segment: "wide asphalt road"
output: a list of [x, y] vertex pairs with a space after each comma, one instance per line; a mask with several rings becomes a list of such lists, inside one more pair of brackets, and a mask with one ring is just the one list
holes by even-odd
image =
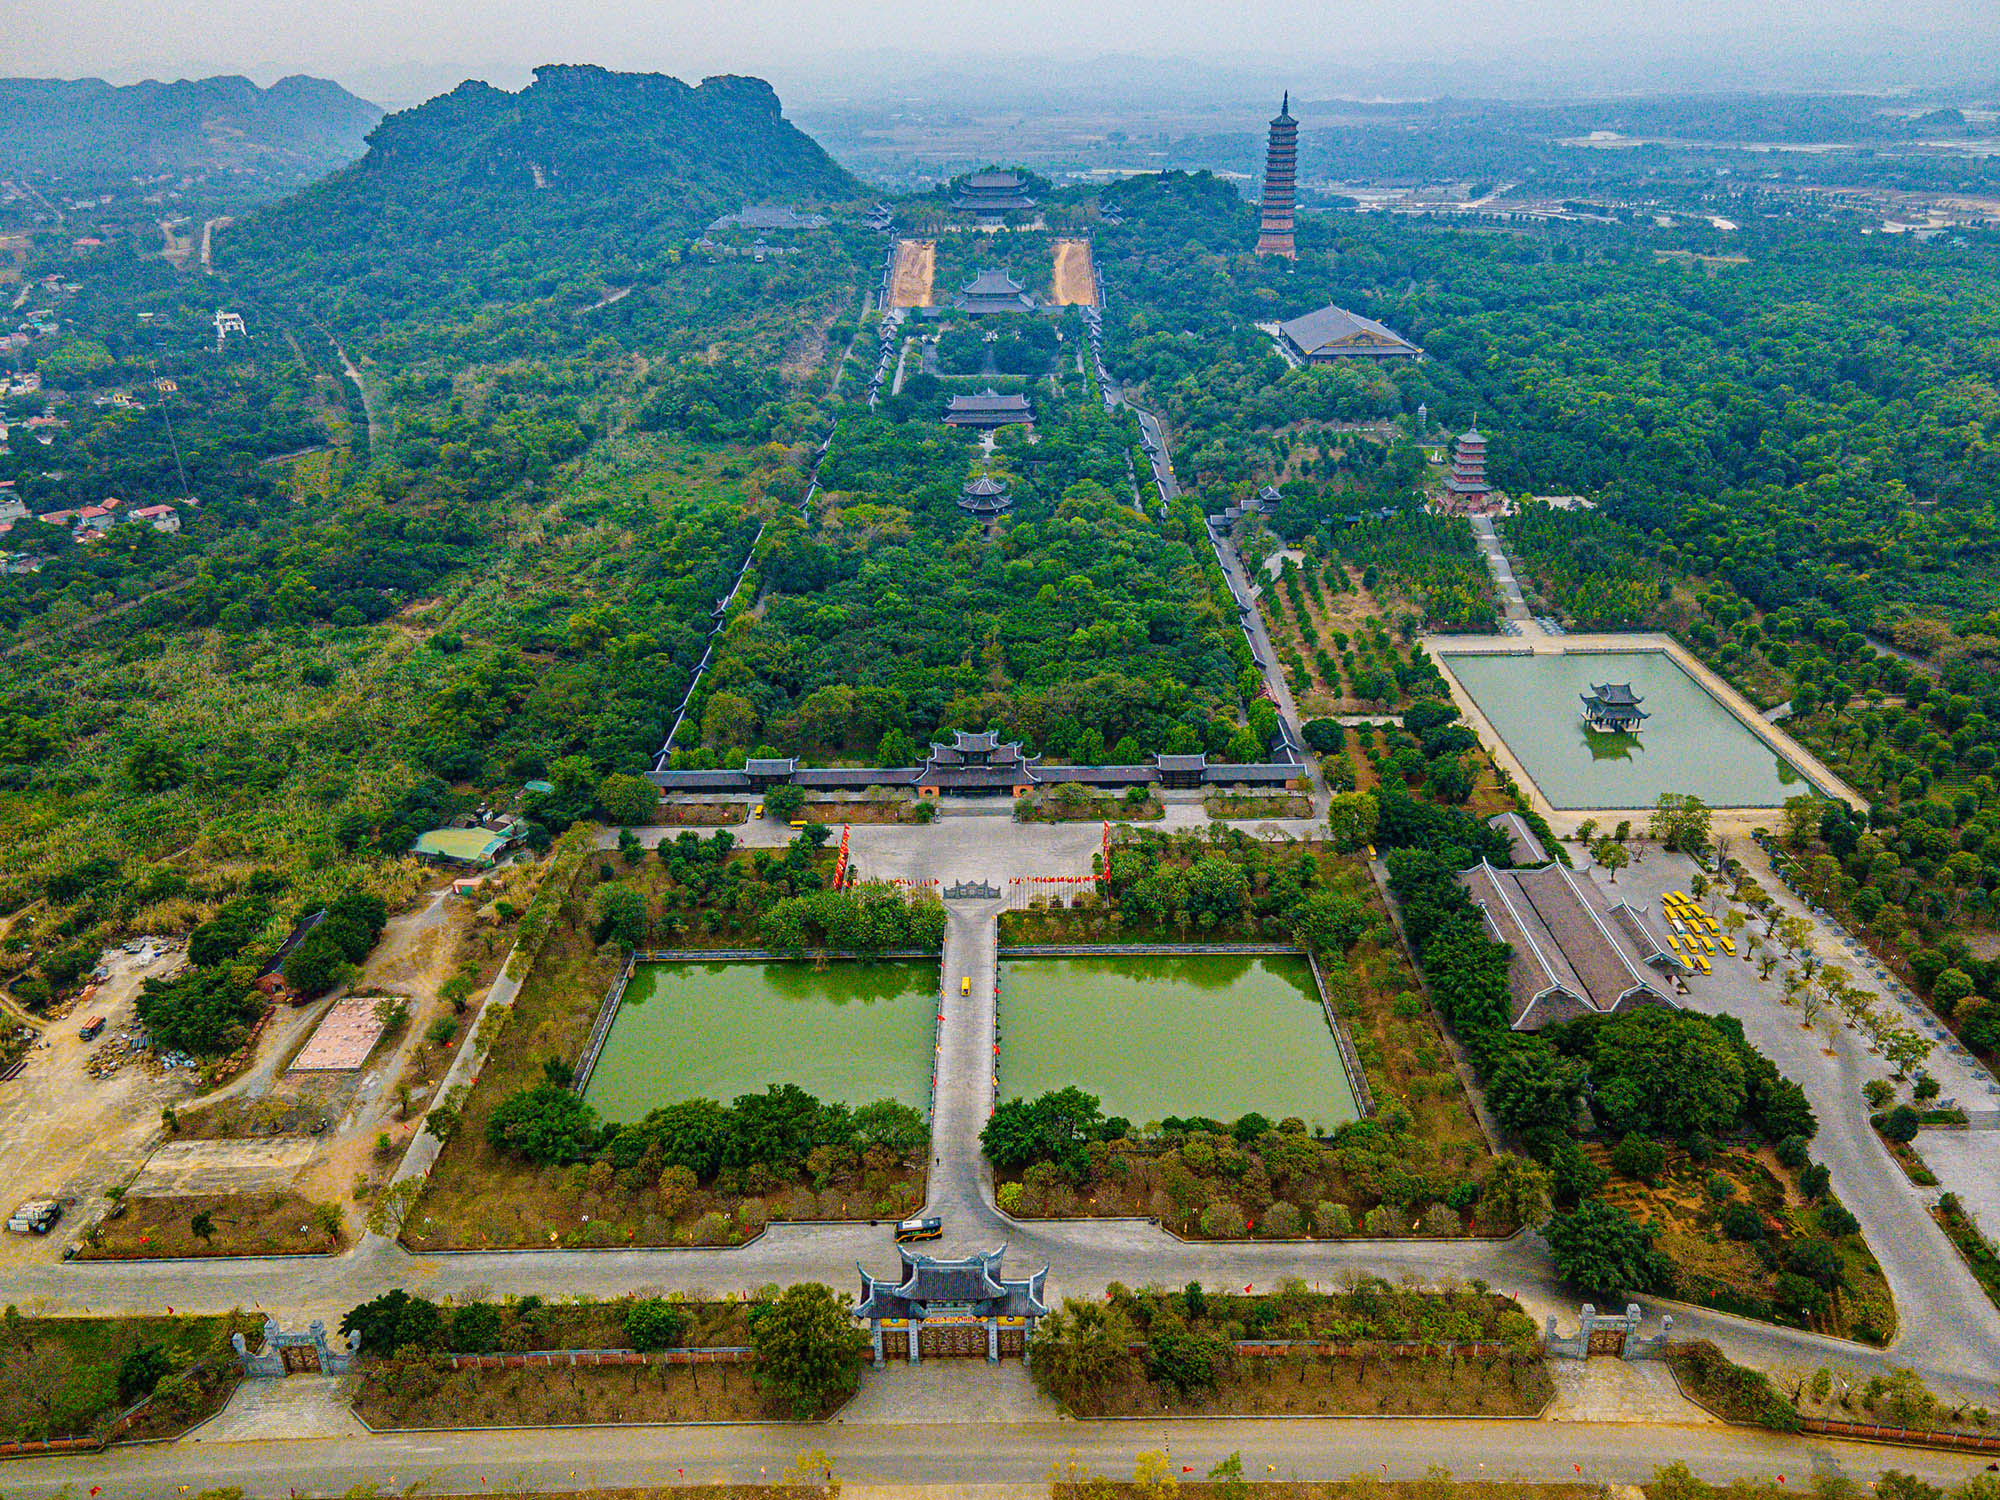
[[1233, 1452], [1241, 1452], [1246, 1478], [1326, 1480], [1369, 1471], [1382, 1478], [1417, 1479], [1438, 1466], [1463, 1479], [1642, 1483], [1661, 1465], [1681, 1461], [1710, 1481], [1780, 1475], [1801, 1490], [1815, 1473], [1843, 1474], [1866, 1482], [1891, 1467], [1940, 1483], [1958, 1483], [1984, 1467], [1960, 1455], [1777, 1436], [1737, 1428], [1497, 1421], [1390, 1421], [1350, 1418], [1297, 1421], [1251, 1419], [967, 1425], [865, 1425], [554, 1429], [203, 1444], [197, 1437], [169, 1447], [123, 1448], [85, 1459], [22, 1460], [6, 1467], [9, 1500], [75, 1499], [81, 1486], [102, 1486], [111, 1497], [174, 1497], [229, 1485], [253, 1496], [387, 1492], [448, 1494], [574, 1490], [687, 1483], [753, 1483], [779, 1475], [805, 1450], [823, 1450], [847, 1485], [949, 1485], [976, 1498], [985, 1487], [1009, 1486], [1015, 1497], [1072, 1460], [1100, 1474], [1124, 1478], [1139, 1451], [1160, 1450], [1196, 1478]]

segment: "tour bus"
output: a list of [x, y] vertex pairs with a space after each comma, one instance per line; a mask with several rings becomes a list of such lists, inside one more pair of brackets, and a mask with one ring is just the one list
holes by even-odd
[[895, 1232], [895, 1240], [899, 1245], [940, 1239], [942, 1235], [942, 1220], [940, 1216], [909, 1218], [897, 1224]]

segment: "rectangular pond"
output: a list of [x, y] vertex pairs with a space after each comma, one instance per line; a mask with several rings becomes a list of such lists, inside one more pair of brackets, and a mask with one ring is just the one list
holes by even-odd
[[[1693, 794], [1712, 807], [1777, 807], [1788, 797], [1814, 790], [1804, 775], [1756, 734], [1664, 652], [1569, 652], [1559, 655], [1439, 654], [1554, 809], [1650, 809], [1662, 793]], [[1630, 683], [1648, 716], [1639, 734], [1602, 733], [1584, 728], [1581, 696], [1603, 683]]]
[[1143, 1124], [1174, 1116], [1204, 1116], [1228, 1122], [1252, 1110], [1277, 1120], [1290, 1116], [1327, 1131], [1358, 1116], [1356, 1100], [1305, 958], [1292, 955], [1169, 955], [1007, 959], [1000, 964], [1000, 1097], [1031, 1097], [1072, 1084], [1100, 1097], [1104, 1111]]
[[809, 962], [700, 962], [641, 964], [632, 977], [586, 1089], [585, 1098], [605, 1120], [621, 1123], [639, 1120], [651, 1109], [697, 1096], [724, 1102], [774, 1084], [794, 1083], [822, 1099], [857, 1105], [888, 1097], [922, 1110], [928, 1098], [938, 987], [938, 968], [931, 962], [835, 961], [818, 970]]

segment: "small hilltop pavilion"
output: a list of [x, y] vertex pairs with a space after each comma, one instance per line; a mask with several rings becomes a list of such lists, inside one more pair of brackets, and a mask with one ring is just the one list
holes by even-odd
[[1589, 693], [1580, 695], [1583, 706], [1582, 717], [1587, 728], [1601, 732], [1635, 734], [1639, 733], [1648, 714], [1640, 708], [1641, 698], [1628, 683], [1609, 683], [1600, 685], [1592, 685]]
[[999, 515], [1009, 509], [1014, 502], [1006, 481], [997, 479], [989, 474], [981, 474], [965, 485], [957, 502], [960, 508], [975, 516], [988, 518]]
[[903, 1356], [915, 1365], [925, 1356], [970, 1356], [983, 1353], [989, 1362], [997, 1362], [1002, 1354], [1025, 1354], [1028, 1338], [1047, 1308], [1042, 1299], [1048, 1266], [1022, 1280], [1005, 1280], [1000, 1273], [1005, 1245], [993, 1250], [957, 1259], [931, 1258], [899, 1246], [900, 1281], [877, 1279], [860, 1266], [861, 1300], [852, 1315], [870, 1328], [874, 1362], [879, 1367], [890, 1357]]

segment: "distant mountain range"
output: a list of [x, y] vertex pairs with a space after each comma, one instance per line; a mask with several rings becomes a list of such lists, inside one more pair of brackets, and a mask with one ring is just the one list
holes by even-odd
[[263, 89], [244, 77], [226, 77], [114, 86], [100, 80], [0, 79], [0, 170], [153, 173], [195, 167], [252, 167], [291, 177], [313, 177], [356, 158], [383, 111], [328, 80], [294, 75]]
[[645, 266], [722, 213], [763, 201], [823, 204], [855, 200], [868, 190], [784, 117], [777, 94], [760, 79], [722, 75], [692, 86], [666, 75], [617, 73], [593, 66], [543, 66], [528, 87], [515, 94], [475, 81], [380, 122], [361, 161], [245, 220], [218, 243], [221, 260], [261, 284], [323, 308], [368, 283], [365, 299], [377, 313], [482, 286], [490, 291], [519, 272]]

